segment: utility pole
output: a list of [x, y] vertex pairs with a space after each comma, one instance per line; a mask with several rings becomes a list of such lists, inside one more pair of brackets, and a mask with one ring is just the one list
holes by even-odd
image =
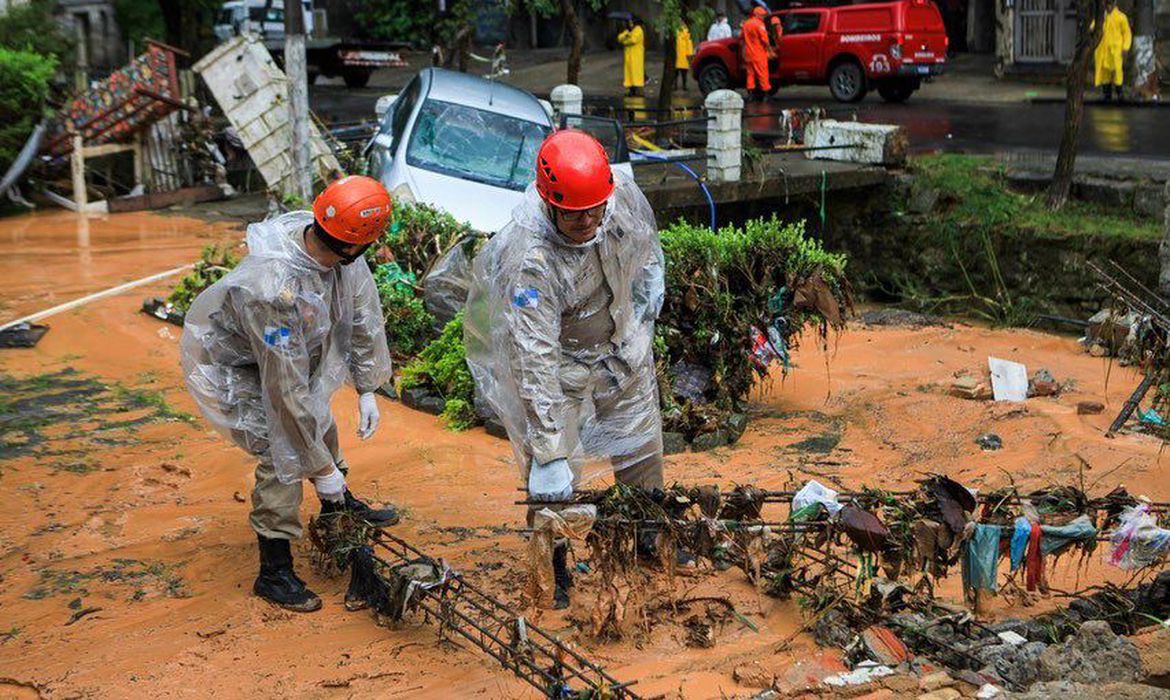
[[305, 25], [301, 0], [285, 0], [284, 22], [285, 30], [284, 66], [289, 88], [288, 93], [291, 134], [292, 170], [290, 181], [285, 185], [286, 192], [300, 197], [304, 206], [312, 200], [313, 170], [310, 146], [310, 124], [309, 120]]

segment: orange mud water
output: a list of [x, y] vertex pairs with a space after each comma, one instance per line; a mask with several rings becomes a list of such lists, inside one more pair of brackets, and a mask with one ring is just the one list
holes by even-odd
[[[178, 329], [137, 312], [143, 297], [166, 294], [173, 279], [50, 318], [51, 331], [34, 350], [0, 350], [0, 379], [33, 388], [92, 377], [93, 414], [45, 427], [37, 440], [12, 432], [0, 439], [0, 697], [538, 697], [536, 693], [477, 651], [438, 640], [435, 627], [416, 617], [391, 630], [375, 625], [369, 613], [343, 610], [344, 578], [325, 578], [311, 567], [307, 542], [297, 545], [298, 573], [324, 598], [324, 610], [307, 616], [283, 612], [250, 596], [257, 565], [255, 538], [247, 524], [251, 461], [200, 423], [180, 419], [196, 409], [182, 387], [178, 367]], [[1094, 496], [1119, 483], [1157, 500], [1170, 498], [1159, 442], [1144, 435], [1103, 436], [1111, 419], [1137, 380], [1133, 373], [1084, 354], [1072, 339], [1027, 331], [1000, 331], [959, 325], [918, 330], [849, 328], [827, 358], [811, 341], [796, 353], [797, 368], [756, 391], [749, 430], [734, 448], [668, 457], [668, 481], [783, 487], [791, 476], [842, 486], [904, 487], [926, 472], [942, 472], [983, 491], [1013, 480], [1022, 487], [1076, 482], [1083, 459]], [[523, 587], [525, 552], [516, 476], [508, 446], [477, 429], [452, 434], [434, 418], [381, 398], [382, 428], [370, 442], [356, 440], [356, 397], [343, 388], [334, 404], [356, 493], [372, 501], [392, 501], [407, 509], [397, 533], [512, 602]], [[758, 660], [793, 688], [840, 668], [836, 650], [818, 650], [809, 636], [800, 634], [779, 655], [775, 651], [804, 621], [796, 603], [757, 596], [740, 571], [680, 577], [677, 596], [726, 595], [760, 631], [733, 622], [718, 630], [714, 649], [688, 649], [681, 621], [662, 620], [636, 641], [598, 643], [578, 634], [564, 613], [544, 613], [538, 623], [573, 640], [619, 679], [637, 679], [640, 694], [690, 698], [745, 697], [755, 690], [732, 680], [736, 666]], [[74, 214], [54, 213], [0, 220], [0, 320], [6, 320], [191, 261], [207, 243], [240, 236], [240, 227], [144, 213], [79, 220]], [[1058, 398], [1033, 399], [1018, 407], [960, 400], [944, 393], [957, 370], [982, 370], [988, 354], [1047, 369], [1072, 387]], [[1098, 554], [1081, 570], [1067, 557], [1050, 577], [1059, 589], [1122, 576], [1101, 566]], [[983, 453], [973, 439], [991, 430], [1003, 437], [1003, 450]], [[574, 589], [576, 617], [589, 617], [587, 579]], [[1080, 417], [1074, 408], [1081, 399], [1106, 402], [1105, 414]], [[993, 615], [1026, 614], [999, 598], [990, 602]], [[956, 571], [942, 591], [957, 600]], [[315, 498], [307, 494], [302, 517], [315, 512]], [[792, 447], [817, 436], [818, 450]]]

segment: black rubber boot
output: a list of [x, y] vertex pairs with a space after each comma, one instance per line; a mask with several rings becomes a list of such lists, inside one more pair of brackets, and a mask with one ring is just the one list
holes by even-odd
[[553, 550], [553, 565], [555, 585], [553, 609], [565, 609], [569, 607], [570, 601], [568, 590], [573, 585], [572, 577], [567, 568], [567, 561], [568, 543], [562, 543], [555, 546]]
[[386, 527], [398, 524], [400, 517], [397, 510], [392, 504], [376, 510], [354, 496], [350, 490], [346, 489], [343, 502], [333, 502], [322, 500], [321, 514], [326, 515], [339, 512], [347, 512], [375, 527]]
[[254, 594], [285, 609], [297, 612], [312, 612], [320, 609], [322, 605], [320, 598], [305, 586], [304, 582], [297, 577], [293, 568], [290, 541], [286, 539], [273, 539], [258, 535], [260, 559], [260, 571], [253, 588]]

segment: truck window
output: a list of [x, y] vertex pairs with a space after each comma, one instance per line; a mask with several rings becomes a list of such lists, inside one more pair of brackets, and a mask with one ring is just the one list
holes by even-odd
[[817, 32], [820, 28], [821, 14], [814, 12], [793, 12], [783, 16], [782, 23], [783, 31], [785, 35], [791, 35], [812, 33]]
[[893, 20], [890, 7], [875, 7], [872, 8], [838, 10], [835, 31], [843, 33], [863, 32], [867, 33], [889, 31], [893, 28]]
[[249, 8], [249, 19], [253, 22], [283, 23], [284, 17], [282, 8], [270, 7], [265, 14], [265, 7], [253, 7]]

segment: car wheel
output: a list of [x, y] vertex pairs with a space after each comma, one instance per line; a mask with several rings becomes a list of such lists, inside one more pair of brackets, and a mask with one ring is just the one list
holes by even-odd
[[701, 92], [704, 96], [716, 90], [730, 88], [731, 84], [730, 76], [726, 67], [721, 62], [712, 62], [704, 65], [700, 70], [698, 76], [698, 84]]
[[878, 92], [884, 101], [891, 103], [902, 103], [908, 100], [911, 95], [915, 92], [916, 86], [911, 83], [904, 81], [890, 81], [879, 84], [878, 88]]
[[345, 72], [342, 76], [347, 87], [352, 88], [364, 88], [368, 83], [371, 75], [371, 71], [365, 70], [351, 70]]
[[866, 92], [865, 76], [860, 65], [852, 61], [845, 61], [836, 65], [832, 70], [829, 77], [829, 85], [832, 96], [838, 101], [847, 103], [860, 101], [864, 96]]

